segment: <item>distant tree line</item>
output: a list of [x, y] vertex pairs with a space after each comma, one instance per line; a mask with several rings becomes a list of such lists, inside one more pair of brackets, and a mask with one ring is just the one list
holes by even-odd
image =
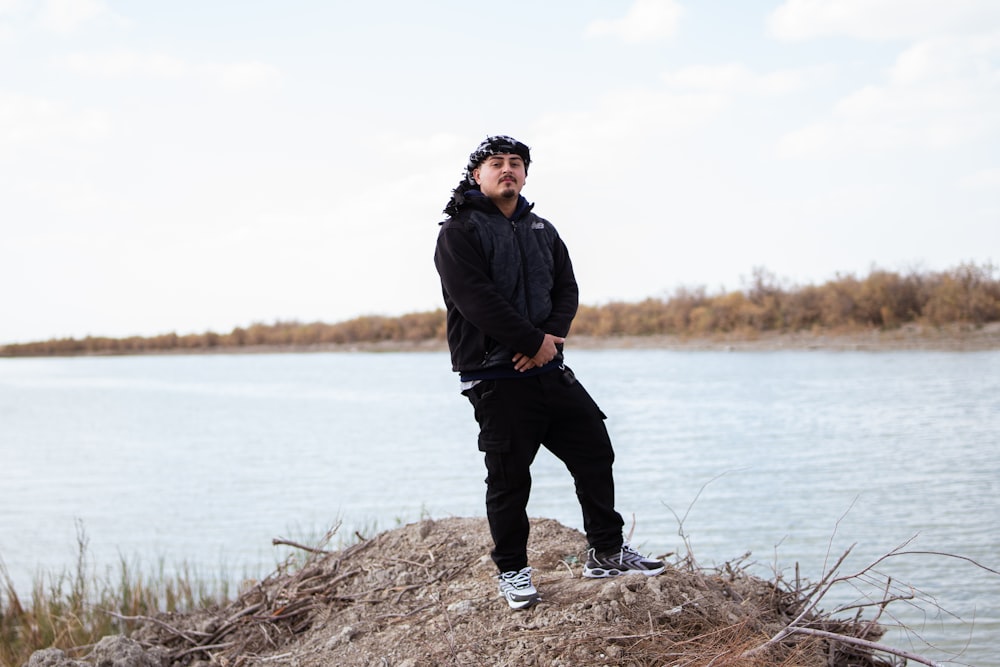
[[894, 329], [910, 323], [938, 326], [949, 324], [980, 325], [1000, 319], [1000, 280], [993, 264], [979, 265], [968, 263], [943, 272], [902, 274], [883, 270], [872, 270], [866, 278], [860, 279], [850, 275], [840, 276], [821, 285], [785, 288], [765, 269], [755, 269], [748, 285], [742, 290], [710, 296], [704, 288], [679, 288], [668, 299], [647, 299], [637, 304], [613, 303], [598, 307], [582, 307], [574, 321], [573, 333], [599, 336], [673, 334], [683, 336], [704, 336], [720, 333], [756, 333], [768, 331], [854, 331], [873, 328]]
[[[947, 271], [902, 273], [873, 269], [865, 279], [843, 274], [821, 285], [786, 287], [765, 269], [755, 269], [745, 289], [711, 295], [704, 287], [676, 289], [668, 298], [649, 298], [637, 303], [613, 302], [598, 306], [580, 306], [571, 334], [601, 337], [659, 335], [694, 337], [722, 334], [752, 334], [771, 331], [847, 332], [873, 328], [894, 329], [912, 323], [934, 326], [961, 324], [977, 326], [1000, 320], [1000, 280], [993, 264], [965, 263]], [[170, 351], [195, 351], [263, 347], [302, 348], [384, 342], [420, 342], [445, 338], [445, 312], [439, 309], [394, 317], [371, 315], [332, 324], [290, 322], [257, 323], [222, 334], [212, 332], [184, 335], [172, 333], [149, 337], [108, 338], [104, 337], [68, 338], [0, 347], [0, 356], [44, 356], [90, 354], [136, 354]]]

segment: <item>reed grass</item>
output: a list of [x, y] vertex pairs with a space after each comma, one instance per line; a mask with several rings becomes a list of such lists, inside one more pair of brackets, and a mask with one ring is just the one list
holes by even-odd
[[[54, 574], [40, 574], [34, 578], [29, 595], [20, 595], [6, 565], [0, 557], [0, 667], [23, 667], [34, 651], [57, 647], [72, 657], [86, 652], [104, 636], [119, 634], [129, 636], [143, 619], [170, 612], [185, 613], [201, 609], [225, 607], [239, 597], [242, 588], [224, 567], [212, 577], [204, 577], [189, 562], [170, 569], [162, 559], [152, 571], [144, 571], [140, 564], [122, 556], [116, 565], [99, 574], [88, 560], [88, 538], [82, 521], [76, 520], [77, 553], [73, 567]], [[343, 532], [341, 520], [324, 533], [313, 528], [295, 527], [292, 532], [300, 542], [339, 549], [369, 538], [384, 530], [376, 519], [361, 520]], [[290, 549], [284, 566], [294, 570], [308, 559], [308, 553]], [[260, 574], [245, 573], [239, 581], [252, 583]], [[397, 528], [406, 522], [398, 516], [394, 522]], [[422, 507], [419, 515], [425, 519], [428, 510]]]
[[226, 574], [210, 580], [200, 577], [194, 567], [184, 564], [170, 573], [162, 562], [154, 572], [146, 573], [123, 557], [116, 566], [100, 576], [88, 565], [86, 536], [78, 523], [78, 552], [74, 568], [56, 574], [36, 575], [27, 598], [19, 593], [5, 564], [0, 560], [0, 664], [4, 667], [22, 667], [34, 651], [46, 648], [60, 648], [70, 655], [85, 651], [106, 635], [129, 634], [136, 626], [139, 618], [151, 616], [161, 612], [182, 612], [229, 603], [231, 584]]

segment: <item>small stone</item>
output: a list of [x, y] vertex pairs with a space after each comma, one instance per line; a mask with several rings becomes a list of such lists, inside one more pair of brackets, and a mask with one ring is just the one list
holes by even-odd
[[48, 648], [33, 652], [28, 661], [24, 667], [88, 667], [85, 663], [68, 658], [62, 650], [55, 648]]
[[149, 654], [135, 640], [119, 635], [103, 637], [95, 647], [93, 654], [95, 667], [161, 667], [161, 656]]
[[611, 579], [603, 585], [598, 593], [597, 598], [600, 601], [610, 601], [622, 599], [622, 588], [617, 580]]
[[474, 612], [476, 610], [472, 600], [462, 600], [451, 604], [447, 608], [447, 610], [452, 613], [458, 615], [462, 615]]
[[350, 643], [357, 633], [353, 626], [348, 625], [341, 628], [340, 632], [329, 639], [326, 643], [326, 648], [332, 648], [338, 645]]

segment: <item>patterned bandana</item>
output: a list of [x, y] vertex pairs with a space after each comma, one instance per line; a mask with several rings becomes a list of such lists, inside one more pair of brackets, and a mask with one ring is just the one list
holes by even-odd
[[472, 172], [484, 161], [491, 156], [501, 154], [512, 154], [520, 156], [524, 160], [526, 173], [530, 162], [530, 150], [528, 146], [509, 136], [501, 135], [487, 137], [470, 155], [468, 164], [465, 171], [465, 180], [470, 185], [476, 185]]

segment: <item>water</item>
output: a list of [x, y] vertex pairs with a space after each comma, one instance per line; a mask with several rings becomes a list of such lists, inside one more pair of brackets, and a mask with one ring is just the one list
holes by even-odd
[[[0, 555], [20, 592], [41, 574], [73, 570], [80, 530], [86, 535], [91, 568], [115, 570], [122, 560], [169, 569], [185, 564], [208, 579], [266, 574], [288, 552], [270, 545], [274, 536], [307, 541], [342, 520], [341, 534], [370, 533], [425, 517], [483, 516], [484, 469], [475, 445], [476, 427], [444, 353], [224, 355], [0, 360]], [[849, 547], [854, 549], [840, 571], [849, 575], [912, 538], [905, 551], [948, 552], [1000, 571], [1000, 352], [964, 353], [689, 352], [608, 350], [571, 352], [571, 365], [605, 411], [615, 445], [618, 506], [628, 522], [636, 514], [635, 542], [645, 553], [690, 552], [701, 565], [719, 565], [750, 552], [754, 574], [792, 578], [798, 562], [803, 577], [815, 581]], [[953, 664], [1000, 665], [1000, 578], [967, 561], [928, 554], [907, 554], [882, 561], [876, 569], [918, 599], [889, 606], [895, 617], [920, 635], [891, 633], [886, 642], [941, 661], [967, 649]], [[535, 464], [531, 513], [581, 528], [571, 482], [560, 463], [543, 451]], [[850, 602], [862, 593], [846, 583], [833, 591], [825, 608]]]

